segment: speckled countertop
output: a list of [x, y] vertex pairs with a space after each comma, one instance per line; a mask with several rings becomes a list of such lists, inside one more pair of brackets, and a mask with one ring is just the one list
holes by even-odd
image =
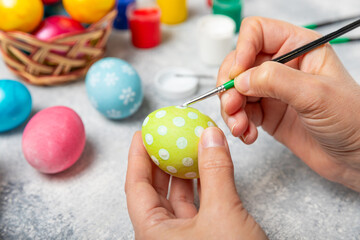
[[[152, 87], [155, 74], [161, 69], [174, 66], [187, 67], [199, 73], [216, 74], [218, 69], [204, 66], [197, 55], [194, 23], [203, 15], [210, 13], [204, 0], [189, 0], [190, 17], [188, 21], [183, 24], [171, 27], [163, 27], [163, 44], [158, 48], [147, 50], [138, 50], [131, 46], [128, 33], [114, 31], [109, 41], [107, 56], [119, 57], [131, 63], [142, 77], [145, 93], [145, 101], [139, 112], [126, 120], [118, 121], [111, 121], [104, 118], [91, 106], [87, 98], [83, 79], [74, 83], [53, 87], [40, 87], [28, 85], [33, 98], [33, 114], [44, 108], [57, 105], [64, 105], [72, 108], [80, 115], [85, 125], [87, 136], [86, 148], [81, 158], [73, 167], [62, 173], [55, 175], [42, 175], [29, 166], [22, 155], [21, 141], [24, 125], [12, 131], [0, 135], [0, 239], [133, 239], [133, 229], [127, 213], [124, 186], [127, 162], [127, 156], [132, 134], [141, 127], [142, 121], [148, 113], [158, 108], [179, 103], [161, 99]], [[360, 195], [340, 185], [325, 180], [312, 171], [286, 148], [261, 131], [258, 140], [254, 145], [246, 146], [231, 136], [221, 118], [218, 98], [213, 98], [197, 105], [198, 109], [212, 117], [225, 132], [228, 137], [235, 166], [237, 189], [246, 207], [264, 229], [271, 239], [360, 239]], [[281, 19], [300, 25], [321, 20], [357, 14], [360, 8], [360, 0], [345, 0], [341, 2], [334, 0], [310, 0], [294, 1], [272, 0], [268, 1], [252, 0], [244, 0], [244, 12], [246, 16], [257, 15]], [[336, 51], [346, 67], [356, 80], [360, 83], [360, 42], [335, 46]], [[14, 78], [0, 59], [0, 78]], [[206, 80], [201, 83], [200, 92], [206, 91], [215, 85], [215, 80]], [[325, 33], [340, 26], [336, 25], [320, 31]], [[360, 29], [350, 34], [360, 36]]]

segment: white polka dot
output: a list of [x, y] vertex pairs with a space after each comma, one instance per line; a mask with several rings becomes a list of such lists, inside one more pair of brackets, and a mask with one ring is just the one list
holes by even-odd
[[157, 132], [158, 130], [158, 134], [163, 136], [167, 134], [167, 130], [166, 126], [159, 126]]
[[151, 156], [151, 158], [155, 164], [159, 166], [159, 164], [160, 164], [158, 160], [155, 156]]
[[157, 118], [161, 118], [165, 116], [166, 115], [166, 111], [164, 110], [160, 110], [162, 111], [158, 111], [155, 115]]
[[159, 155], [161, 159], [166, 160], [168, 160], [170, 156], [168, 151], [165, 149], [160, 149], [159, 151]]
[[145, 140], [148, 145], [151, 145], [153, 142], [153, 136], [150, 134], [146, 134], [145, 136]]
[[194, 163], [192, 158], [188, 157], [187, 157], [183, 159], [182, 162], [184, 166], [189, 167], [193, 165], [193, 163]]
[[181, 138], [178, 138], [176, 144], [179, 149], [183, 149], [186, 148], [187, 144], [187, 139], [183, 137], [179, 137]]
[[198, 137], [200, 137], [202, 133], [204, 130], [204, 128], [200, 126], [197, 126], [195, 129], [195, 135]]
[[189, 112], [188, 115], [189, 118], [192, 119], [197, 119], [198, 117], [198, 115], [197, 114], [193, 112]]
[[171, 166], [167, 166], [167, 170], [171, 173], [177, 173], [177, 169], [175, 167]]
[[180, 127], [184, 126], [185, 124], [185, 120], [181, 117], [177, 117], [173, 119], [173, 122], [175, 126]]
[[185, 177], [190, 178], [196, 178], [197, 177], [197, 173], [193, 172], [189, 172], [185, 174]]
[[142, 125], [142, 126], [146, 126], [150, 118], [148, 117], [146, 117]]
[[210, 121], [207, 123], [209, 127], [211, 127], [215, 126], [214, 123], [213, 123]]

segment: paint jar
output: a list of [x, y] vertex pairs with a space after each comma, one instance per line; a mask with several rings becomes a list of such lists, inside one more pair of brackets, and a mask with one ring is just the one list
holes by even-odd
[[135, 3], [130, 4], [127, 10], [127, 16], [129, 23], [129, 27], [131, 32], [133, 45], [138, 48], [150, 48], [155, 47], [160, 44], [161, 40], [161, 36], [160, 19], [161, 13], [159, 8], [155, 5], [147, 7], [138, 7]]
[[235, 29], [236, 25], [234, 21], [229, 17], [222, 15], [208, 15], [203, 17], [199, 20], [197, 24], [198, 42], [198, 47], [201, 60], [205, 63], [212, 66], [219, 66], [228, 54], [234, 49], [235, 45]]
[[185, 21], [187, 17], [187, 7], [186, 0], [157, 0], [157, 2], [161, 10], [161, 22], [165, 24], [178, 24]]
[[225, 15], [231, 18], [235, 21], [236, 25], [236, 32], [238, 32], [239, 31], [242, 18], [242, 13], [241, 15], [242, 9], [242, 0], [213, 0], [213, 13], [216, 14], [220, 14]]
[[125, 30], [129, 28], [128, 25], [128, 20], [126, 14], [127, 7], [132, 3], [136, 1], [134, 0], [117, 0], [117, 8], [118, 12], [117, 16], [114, 21], [114, 28], [122, 30]]

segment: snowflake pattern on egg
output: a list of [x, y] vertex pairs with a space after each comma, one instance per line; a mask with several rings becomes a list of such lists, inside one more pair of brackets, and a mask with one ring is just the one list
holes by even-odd
[[130, 86], [129, 88], [125, 89], [122, 90], [122, 95], [119, 96], [119, 99], [122, 100], [123, 100], [124, 105], [128, 105], [129, 102], [134, 102], [136, 94], [132, 89]]
[[115, 86], [117, 81], [119, 80], [119, 79], [116, 74], [117, 73], [107, 73], [105, 78], [105, 82], [107, 86]]
[[115, 66], [115, 62], [111, 60], [104, 60], [100, 63], [100, 67], [103, 69], [110, 69]]
[[89, 82], [90, 86], [95, 88], [100, 81], [101, 79], [100, 80], [101, 75], [100, 72], [96, 72], [94, 75], [93, 73], [89, 79]]
[[131, 76], [134, 75], [135, 75], [135, 71], [129, 66], [128, 65], [124, 65], [122, 66], [122, 70], [125, 74], [126, 73]]
[[120, 118], [122, 114], [122, 112], [118, 110], [112, 109], [107, 111], [107, 116], [110, 118]]

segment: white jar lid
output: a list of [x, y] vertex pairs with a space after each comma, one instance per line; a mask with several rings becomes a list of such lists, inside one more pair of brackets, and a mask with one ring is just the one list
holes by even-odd
[[175, 67], [170, 67], [172, 68], [167, 68], [160, 71], [156, 74], [155, 79], [155, 87], [159, 95], [167, 99], [176, 100], [185, 99], [195, 94], [198, 88], [199, 83], [199, 79], [196, 77], [194, 72], [190, 70], [185, 68]]

